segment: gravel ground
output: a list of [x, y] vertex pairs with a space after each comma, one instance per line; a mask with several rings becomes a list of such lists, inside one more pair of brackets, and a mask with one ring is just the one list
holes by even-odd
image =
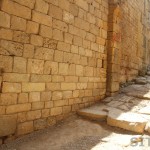
[[[4, 145], [0, 147], [0, 150], [113, 150], [111, 149], [120, 150], [146, 150], [150, 149], [150, 146], [148, 146], [148, 140], [144, 140], [144, 145], [140, 147], [141, 143], [140, 142], [135, 144], [137, 146], [131, 145], [131, 139], [137, 137], [141, 136], [142, 135], [138, 135], [123, 130], [107, 126], [105, 123], [100, 123], [88, 121], [77, 116], [71, 116], [71, 117], [56, 126], [54, 126], [50, 128], [36, 132], [26, 136], [20, 138], [8, 144]], [[149, 138], [149, 136], [144, 135], [144, 136]]]

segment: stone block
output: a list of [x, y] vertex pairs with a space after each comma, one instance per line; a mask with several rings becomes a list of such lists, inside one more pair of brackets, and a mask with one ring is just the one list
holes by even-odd
[[83, 44], [83, 42], [82, 38], [78, 36], [74, 36], [73, 40], [73, 44], [78, 46], [82, 46]]
[[48, 60], [52, 61], [53, 60], [54, 50], [52, 49], [40, 47], [36, 49], [35, 52], [35, 58], [38, 59]]
[[64, 75], [68, 75], [69, 65], [66, 63], [59, 63], [59, 74]]
[[18, 137], [20, 135], [30, 134], [29, 133], [33, 132], [33, 121], [29, 121], [31, 122], [20, 123], [17, 128], [17, 133]]
[[53, 92], [52, 96], [52, 100], [61, 100], [63, 96], [62, 93], [63, 92], [54, 91], [56, 92]]
[[34, 56], [34, 46], [29, 44], [24, 44], [24, 46], [23, 57], [28, 58], [33, 58]]
[[86, 11], [88, 11], [88, 5], [87, 1], [81, 0], [76, 0], [76, 4], [80, 7]]
[[35, 35], [31, 35], [31, 39], [30, 43], [33, 45], [38, 46], [43, 46], [43, 38], [41, 36]]
[[47, 82], [45, 83], [50, 82], [51, 82], [51, 75], [38, 75], [34, 74], [36, 75], [31, 75], [31, 82], [42, 82], [40, 83], [45, 82]]
[[63, 13], [62, 9], [54, 5], [50, 4], [49, 15], [53, 17], [54, 18], [61, 20], [62, 20], [62, 15], [63, 17], [62, 13], [63, 15], [62, 11]]
[[18, 97], [18, 103], [22, 103], [20, 104], [24, 103], [28, 103], [29, 99], [28, 97], [28, 93], [20, 93]]
[[0, 105], [13, 105], [17, 104], [17, 94], [15, 93], [2, 93], [0, 97]]
[[13, 31], [8, 29], [1, 28], [0, 31], [0, 37], [1, 39], [12, 40], [13, 36]]
[[27, 121], [26, 116], [26, 112], [20, 112], [22, 113], [18, 113], [18, 123], [26, 122]]
[[70, 13], [66, 11], [64, 11], [63, 14], [63, 21], [70, 24], [74, 24], [74, 16]]
[[44, 102], [36, 102], [32, 103], [32, 110], [40, 110], [44, 109]]
[[55, 50], [54, 59], [54, 61], [59, 62], [63, 62], [63, 57], [64, 53], [61, 51], [59, 51]]
[[78, 81], [78, 77], [76, 76], [66, 76], [65, 78], [65, 82], [69, 82], [69, 83], [71, 82], [74, 83], [72, 82], [77, 83]]
[[30, 39], [29, 34], [28, 34], [24, 32], [18, 31], [14, 31], [13, 38], [14, 41], [22, 43], [29, 43], [30, 42], [29, 39]]
[[22, 83], [22, 91], [25, 92], [41, 92], [45, 90], [45, 83]]
[[69, 75], [75, 75], [76, 73], [76, 65], [74, 64], [70, 64], [69, 67], [69, 72], [68, 70]]
[[6, 106], [0, 106], [0, 115], [4, 115], [5, 114]]
[[64, 39], [66, 43], [72, 44], [73, 42], [73, 35], [68, 33], [65, 33], [64, 38], [66, 39]]
[[78, 16], [79, 8], [76, 4], [70, 3], [70, 13], [74, 15], [72, 16]]
[[79, 65], [76, 65], [76, 75], [79, 76], [83, 76], [84, 70], [83, 71], [83, 66]]
[[5, 53], [5, 55], [8, 54], [6, 55], [18, 56], [22, 56], [23, 52], [23, 44], [22, 44], [15, 42], [8, 41], [4, 40], [1, 40], [0, 44], [3, 49], [5, 49], [4, 55]]
[[14, 16], [12, 16], [11, 21], [11, 29], [19, 30], [24, 31], [26, 30], [26, 20], [22, 18]]
[[7, 13], [0, 11], [0, 26], [3, 27], [10, 28], [10, 15], [7, 14]]
[[27, 120], [32, 121], [30, 120], [35, 120], [41, 118], [41, 110], [37, 110], [35, 111], [31, 111], [27, 112]]
[[29, 95], [29, 102], [39, 102], [40, 100], [40, 92], [31, 92]]
[[75, 90], [76, 88], [76, 84], [74, 83], [61, 83], [61, 90]]
[[22, 18], [29, 19], [31, 19], [31, 9], [28, 8], [12, 1], [10, 0], [4, 0], [1, 5], [1, 10], [3, 10], [3, 11], [13, 15], [18, 16]]
[[63, 82], [65, 80], [63, 76], [53, 75], [52, 78], [52, 82]]
[[42, 24], [48, 26], [52, 26], [52, 17], [45, 14], [40, 13], [35, 11], [33, 11], [33, 13], [32, 20], [40, 24]]
[[10, 114], [22, 112], [26, 112], [30, 110], [31, 110], [31, 104], [29, 103], [24, 103], [26, 104], [21, 104], [11, 105], [6, 108], [6, 114]]
[[79, 90], [74, 90], [73, 93], [73, 97], [75, 98], [79, 97]]
[[54, 101], [54, 107], [56, 107], [68, 105], [68, 100], [56, 100], [58, 101]]
[[64, 37], [63, 36], [63, 31], [57, 30], [59, 29], [54, 29], [53, 32], [53, 39], [61, 41], [63, 41]]
[[12, 82], [28, 82], [29, 80], [30, 75], [28, 74], [24, 74], [10, 73], [4, 73], [3, 76], [3, 81]]
[[51, 74], [53, 75], [56, 74], [54, 75], [58, 74], [58, 63], [56, 62], [46, 61], [44, 67], [44, 74]]
[[138, 114], [134, 113], [125, 113], [122, 111], [118, 110], [114, 109], [116, 110], [111, 110], [108, 115], [107, 120], [107, 124], [111, 126], [119, 127], [125, 129], [129, 131], [132, 131], [138, 133], [143, 133], [147, 122], [147, 120], [143, 117]]
[[47, 127], [47, 123], [46, 119], [37, 119], [39, 120], [35, 120], [34, 123], [34, 130], [39, 130], [43, 129]]
[[81, 89], [80, 90], [88, 88], [87, 87], [87, 83], [77, 83], [77, 89]]
[[68, 30], [68, 25], [66, 23], [59, 20], [54, 19], [53, 22], [53, 27], [62, 31], [67, 32]]
[[48, 109], [42, 109], [42, 118], [48, 118], [50, 115], [50, 110]]
[[29, 58], [27, 68], [27, 72], [30, 73], [43, 74], [44, 66], [44, 60], [30, 59]]
[[16, 116], [11, 116], [3, 115], [5, 116], [1, 116], [0, 119], [0, 137], [8, 136], [14, 134], [16, 130], [17, 122], [16, 124], [17, 120]]
[[106, 120], [107, 116], [107, 112], [100, 110], [93, 109], [89, 108], [90, 109], [87, 108], [85, 109], [79, 110], [77, 113], [81, 116], [86, 117], [84, 118], [89, 118], [89, 119], [101, 121]]
[[24, 73], [26, 73], [27, 67], [26, 69], [27, 63], [27, 59], [20, 57], [14, 57], [14, 61], [13, 72]]
[[69, 1], [65, 0], [61, 0], [60, 2], [59, 0], [59, 7], [67, 11], [71, 10], [70, 9], [70, 5]]
[[52, 93], [50, 92], [42, 92], [41, 95], [41, 101], [50, 101], [52, 97]]
[[35, 0], [30, 1], [32, 0], [13, 0], [16, 2], [27, 7], [31, 9], [33, 9], [35, 4]]
[[71, 91], [64, 91], [63, 94], [63, 99], [68, 99], [73, 97], [73, 92]]
[[55, 116], [63, 114], [62, 113], [62, 107], [54, 107], [56, 108], [52, 108], [51, 111], [51, 116]]
[[31, 21], [28, 21], [27, 23], [27, 27], [26, 32], [29, 33], [37, 34], [39, 30], [39, 24], [35, 22]]
[[56, 91], [61, 90], [60, 83], [46, 83], [46, 90], [51, 91]]
[[63, 109], [63, 114], [66, 114], [71, 112], [71, 106], [64, 106]]
[[47, 26], [41, 25], [40, 28], [39, 36], [40, 35], [44, 37], [52, 38], [52, 28], [51, 27], [47, 27]]
[[36, 11], [46, 14], [48, 13], [49, 6], [48, 3], [47, 3], [43, 0], [36, 0], [35, 9]]
[[54, 106], [54, 102], [52, 101], [46, 101], [45, 104], [45, 108], [48, 109], [55, 107]]
[[11, 93], [20, 93], [21, 91], [21, 84], [19, 83], [13, 83], [7, 82], [3, 82], [2, 92], [5, 93], [9, 92], [8, 93], [10, 92]]
[[48, 125], [48, 126], [52, 126], [56, 124], [56, 118], [54, 117], [48, 117], [47, 121]]
[[9, 56], [6, 56], [0, 55], [0, 68], [1, 68], [6, 72], [11, 72], [12, 70], [12, 68], [13, 58]]

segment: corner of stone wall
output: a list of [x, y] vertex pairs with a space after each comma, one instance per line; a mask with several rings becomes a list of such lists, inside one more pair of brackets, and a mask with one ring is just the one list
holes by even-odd
[[108, 33], [108, 38], [107, 55], [107, 64], [108, 62], [107, 71], [107, 96], [109, 96], [113, 95], [119, 91], [119, 84], [120, 66], [120, 49], [121, 35], [119, 23], [120, 23], [120, 9], [118, 3], [110, 1], [109, 6], [109, 10]]

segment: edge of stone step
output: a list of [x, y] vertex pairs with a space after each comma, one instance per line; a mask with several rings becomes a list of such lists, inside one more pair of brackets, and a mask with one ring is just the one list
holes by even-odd
[[118, 110], [117, 112], [111, 111], [109, 113], [107, 119], [107, 124], [111, 126], [117, 127], [130, 131], [138, 133], [144, 133], [146, 125], [148, 121], [148, 120], [143, 117], [139, 114], [130, 112], [125, 112]]
[[105, 121], [107, 118], [108, 112], [100, 110], [90, 109], [87, 108], [83, 109], [79, 110], [78, 109], [77, 114], [83, 117], [91, 120], [100, 121]]

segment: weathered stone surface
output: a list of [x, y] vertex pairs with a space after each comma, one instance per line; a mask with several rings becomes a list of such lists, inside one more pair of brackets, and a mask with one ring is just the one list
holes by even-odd
[[147, 120], [143, 118], [143, 117], [138, 114], [134, 113], [126, 113], [120, 110], [115, 109], [111, 111], [110, 111], [107, 118], [107, 123], [108, 125], [117, 127], [127, 130], [139, 133], [143, 133], [147, 122]]
[[101, 121], [102, 120], [106, 120], [107, 116], [107, 112], [95, 109], [92, 109], [88, 108], [90, 109], [86, 108], [88, 109], [83, 109], [78, 111], [77, 113], [82, 116], [93, 120], [97, 120]]
[[150, 71], [149, 72], [148, 70], [147, 75], [150, 76]]
[[22, 56], [23, 52], [23, 45], [19, 43], [15, 42], [8, 41], [4, 40], [2, 40], [0, 44], [2, 48], [4, 48], [6, 52], [7, 55], [13, 55], [18, 56]]
[[150, 115], [150, 106], [145, 106], [147, 107], [144, 107], [138, 111], [140, 112], [138, 113]]
[[17, 135], [22, 135], [27, 134], [33, 132], [34, 128], [33, 130], [33, 121], [29, 121], [29, 122], [22, 123], [18, 125], [17, 131]]
[[45, 89], [45, 83], [23, 83], [22, 86], [22, 91], [25, 92], [31, 92], [34, 91], [32, 92], [44, 91]]
[[2, 89], [3, 94], [4, 93], [8, 93], [6, 92], [11, 93], [20, 93], [21, 91], [21, 84], [19, 83], [14, 83], [4, 82]]
[[6, 13], [0, 11], [0, 25], [1, 27], [5, 27], [9, 28], [10, 26], [10, 16]]
[[14, 15], [27, 19], [31, 19], [31, 10], [28, 8], [24, 6], [18, 4], [10, 0], [4, 0], [2, 3], [1, 9], [6, 12], [10, 14]]
[[136, 91], [131, 92], [127, 93], [128, 96], [131, 96], [136, 97], [142, 99], [150, 99], [150, 92]]
[[145, 85], [147, 83], [146, 78], [142, 77], [138, 78], [135, 80], [136, 85], [137, 84]]
[[3, 115], [5, 116], [0, 116], [0, 137], [2, 137], [10, 135], [15, 133], [17, 125], [17, 118], [14, 116], [7, 116]]

